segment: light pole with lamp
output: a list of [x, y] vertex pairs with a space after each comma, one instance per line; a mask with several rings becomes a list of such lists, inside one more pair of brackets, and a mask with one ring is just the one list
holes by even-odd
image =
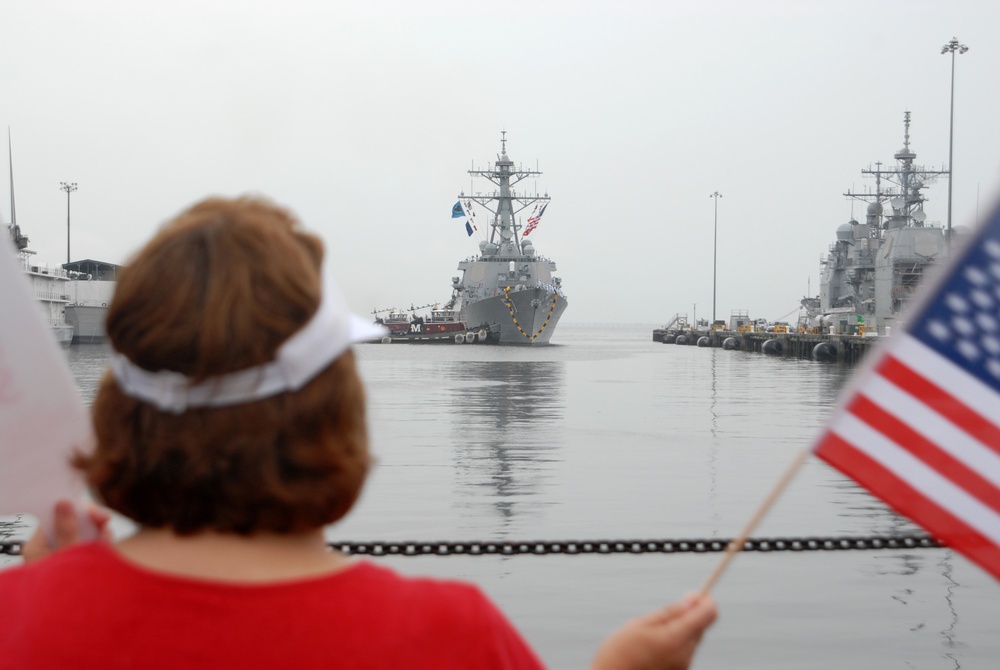
[[948, 193], [948, 204], [947, 221], [946, 242], [950, 248], [952, 232], [952, 196], [953, 174], [953, 146], [954, 108], [955, 52], [962, 54], [968, 51], [968, 47], [958, 42], [957, 38], [953, 37], [951, 41], [942, 47], [941, 54], [951, 53], [952, 58], [951, 67], [951, 91], [949, 135]]
[[77, 189], [77, 183], [73, 182], [72, 183], [60, 182], [60, 190], [66, 191], [67, 197], [67, 264], [71, 263], [70, 250], [70, 194]]
[[717, 190], [709, 196], [715, 200], [714, 233], [713, 260], [713, 302], [712, 323], [710, 328], [714, 328], [716, 317], [716, 288], [717, 266], [717, 225], [718, 201], [722, 196]]

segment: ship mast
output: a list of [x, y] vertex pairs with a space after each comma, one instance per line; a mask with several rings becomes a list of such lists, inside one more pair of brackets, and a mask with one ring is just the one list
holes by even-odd
[[32, 254], [26, 248], [29, 242], [28, 238], [22, 234], [16, 220], [12, 156], [10, 128], [8, 126], [8, 147], [9, 163], [10, 197], [11, 221], [9, 225], [9, 232], [17, 250], [23, 254]]
[[[861, 170], [863, 175], [870, 175], [876, 178], [876, 193], [864, 193], [846, 192], [845, 196], [871, 202], [878, 207], [868, 207], [872, 220], [871, 236], [880, 238], [882, 230], [899, 227], [922, 226], [926, 218], [922, 205], [926, 199], [919, 190], [940, 176], [949, 174], [948, 170], [930, 170], [914, 164], [916, 154], [911, 150], [909, 140], [910, 119], [911, 113], [907, 110], [904, 114], [904, 147], [893, 155], [899, 164], [893, 168], [882, 169], [881, 163], [876, 163], [876, 169]], [[887, 201], [891, 207], [891, 212], [887, 217], [883, 217], [882, 203]], [[883, 189], [882, 179], [897, 186]]]
[[522, 256], [521, 238], [518, 234], [522, 227], [517, 218], [517, 214], [530, 206], [549, 201], [549, 195], [530, 194], [517, 192], [513, 187], [524, 179], [543, 174], [539, 171], [516, 167], [506, 152], [506, 133], [504, 129], [501, 140], [501, 153], [494, 164], [493, 169], [479, 170], [469, 170], [467, 174], [486, 178], [498, 187], [491, 193], [458, 194], [461, 201], [468, 203], [474, 202], [490, 212], [492, 216], [488, 242], [497, 246], [499, 257]]

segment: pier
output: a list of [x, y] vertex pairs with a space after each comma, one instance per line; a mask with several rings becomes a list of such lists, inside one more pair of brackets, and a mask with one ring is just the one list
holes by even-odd
[[731, 350], [747, 351], [780, 357], [833, 362], [855, 363], [883, 340], [885, 336], [858, 334], [823, 334], [815, 333], [712, 330], [682, 329], [653, 329], [652, 341], [685, 346], [716, 347]]

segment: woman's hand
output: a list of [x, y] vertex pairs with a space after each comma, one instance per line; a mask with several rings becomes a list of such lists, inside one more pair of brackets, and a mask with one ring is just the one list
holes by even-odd
[[604, 641], [596, 655], [590, 670], [687, 670], [705, 630], [715, 621], [717, 614], [715, 603], [710, 596], [689, 596], [681, 601], [662, 609], [630, 621]]
[[[54, 543], [50, 543], [40, 528], [35, 533], [22, 547], [21, 553], [26, 563], [41, 559], [55, 551], [72, 545], [80, 541], [80, 521], [73, 503], [67, 500], [61, 500], [54, 505], [53, 516]], [[110, 514], [104, 510], [92, 505], [87, 507], [87, 516], [97, 529], [100, 539], [107, 541], [111, 541], [111, 534], [109, 526]]]

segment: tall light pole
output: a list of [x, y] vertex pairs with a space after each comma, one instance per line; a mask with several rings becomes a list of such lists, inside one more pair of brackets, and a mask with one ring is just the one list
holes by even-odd
[[714, 233], [713, 262], [713, 302], [712, 323], [710, 327], [714, 327], [716, 319], [716, 288], [717, 266], [717, 225], [718, 201], [722, 196], [717, 190], [709, 196], [715, 200]]
[[951, 88], [949, 142], [949, 155], [948, 204], [946, 242], [950, 247], [952, 232], [952, 196], [953, 174], [953, 145], [954, 109], [955, 53], [963, 54], [968, 51], [968, 47], [958, 42], [957, 38], [953, 38], [951, 41], [942, 47], [941, 54], [951, 53]]
[[72, 183], [60, 182], [60, 190], [66, 191], [67, 197], [67, 264], [71, 263], [70, 250], [70, 194], [77, 189], [77, 183], [73, 182]]

